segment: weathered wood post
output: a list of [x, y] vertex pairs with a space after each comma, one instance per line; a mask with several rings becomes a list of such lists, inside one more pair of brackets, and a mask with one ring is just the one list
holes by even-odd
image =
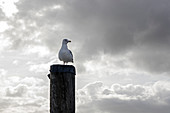
[[50, 79], [50, 113], [75, 113], [75, 76], [76, 74], [75, 67], [71, 65], [51, 65], [50, 70], [50, 74], [48, 76]]

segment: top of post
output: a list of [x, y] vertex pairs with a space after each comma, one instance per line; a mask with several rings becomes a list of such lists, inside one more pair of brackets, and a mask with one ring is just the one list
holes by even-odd
[[61, 65], [57, 64], [55, 65], [51, 65], [50, 67], [50, 71], [52, 74], [57, 73], [71, 73], [75, 75], [76, 75], [76, 71], [74, 66], [72, 65]]

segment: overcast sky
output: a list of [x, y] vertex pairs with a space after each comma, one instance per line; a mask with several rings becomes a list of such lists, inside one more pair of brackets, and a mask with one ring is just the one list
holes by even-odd
[[73, 52], [76, 70], [77, 88], [76, 95], [77, 113], [170, 113], [170, 23], [170, 0], [0, 0], [0, 88], [0, 113], [49, 113], [49, 80], [46, 76], [49, 72], [50, 65], [55, 64], [63, 64], [58, 59], [58, 50], [60, 49], [62, 39], [66, 38], [72, 41], [68, 46]]

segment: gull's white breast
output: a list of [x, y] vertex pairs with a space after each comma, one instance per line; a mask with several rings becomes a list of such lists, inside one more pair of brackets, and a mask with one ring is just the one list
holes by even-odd
[[59, 52], [59, 58], [61, 61], [68, 62], [72, 62], [73, 61], [73, 57], [71, 53], [70, 54], [70, 50], [61, 48]]

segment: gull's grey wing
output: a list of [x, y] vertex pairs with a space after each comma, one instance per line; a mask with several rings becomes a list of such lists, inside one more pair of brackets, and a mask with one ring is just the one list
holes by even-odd
[[70, 53], [72, 57], [72, 63], [73, 61], [73, 55], [71, 51], [69, 50]]
[[73, 58], [73, 55], [71, 51], [69, 50], [70, 53]]

